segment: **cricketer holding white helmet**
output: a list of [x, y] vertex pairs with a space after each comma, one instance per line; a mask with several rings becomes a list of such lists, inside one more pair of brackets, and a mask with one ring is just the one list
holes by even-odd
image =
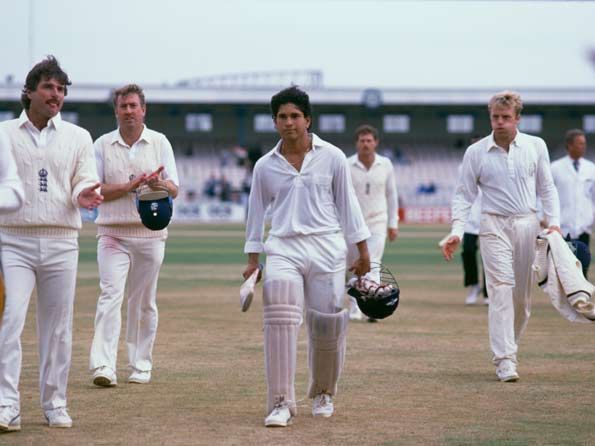
[[531, 290], [533, 282], [532, 266], [535, 249], [535, 240], [540, 230], [539, 222], [536, 215], [538, 197], [542, 200], [544, 210], [550, 225], [549, 230], [559, 231], [559, 208], [558, 195], [551, 175], [548, 151], [545, 142], [540, 138], [522, 133], [518, 129], [522, 104], [520, 96], [514, 92], [504, 91], [493, 96], [489, 103], [489, 113], [493, 132], [470, 146], [465, 152], [462, 170], [452, 204], [452, 230], [450, 236], [441, 244], [444, 257], [450, 261], [463, 236], [465, 223], [480, 186], [482, 193], [480, 228], [480, 247], [490, 300], [489, 311], [489, 337], [497, 376], [502, 382], [518, 381], [517, 364], [518, 343], [529, 319], [531, 307]]
[[[296, 87], [291, 87], [274, 95], [271, 101], [273, 120], [281, 139], [273, 149], [262, 157], [255, 165], [249, 203], [245, 249], [249, 260], [243, 276], [247, 279], [258, 267], [259, 254], [264, 251], [267, 255], [264, 288], [264, 343], [268, 397], [268, 413], [264, 426], [287, 426], [296, 412], [294, 381], [296, 366], [297, 336], [301, 324], [304, 304], [307, 310], [306, 319], [309, 340], [308, 355], [310, 378], [308, 396], [313, 399], [313, 416], [330, 417], [333, 412], [332, 398], [337, 390], [337, 383], [344, 361], [348, 315], [341, 307], [344, 293], [346, 242], [357, 244], [360, 256], [352, 266], [354, 273], [361, 276], [369, 271], [369, 256], [365, 240], [370, 236], [353, 190], [346, 157], [341, 150], [308, 132], [311, 122], [311, 109], [308, 95]], [[270, 206], [271, 226], [267, 240], [263, 245], [264, 221], [266, 208]]]

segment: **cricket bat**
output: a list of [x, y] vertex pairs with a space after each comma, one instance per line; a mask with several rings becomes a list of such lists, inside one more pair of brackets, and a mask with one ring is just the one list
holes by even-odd
[[245, 312], [249, 309], [252, 302], [255, 290], [256, 281], [260, 272], [262, 271], [263, 265], [259, 263], [259, 267], [245, 280], [240, 289], [240, 297], [241, 311]]

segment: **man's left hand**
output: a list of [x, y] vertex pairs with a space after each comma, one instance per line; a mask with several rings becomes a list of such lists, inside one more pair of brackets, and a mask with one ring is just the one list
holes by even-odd
[[103, 196], [96, 191], [100, 187], [101, 183], [97, 183], [89, 187], [82, 190], [78, 196], [77, 200], [80, 207], [85, 208], [91, 210], [99, 206], [103, 201]]
[[559, 226], [552, 225], [547, 228], [547, 233], [549, 234], [555, 231], [559, 233], [563, 237], [561, 230]]
[[156, 187], [162, 187], [164, 186], [160, 185], [162, 183], [161, 178], [161, 174], [165, 167], [161, 166], [160, 166], [157, 170], [148, 175], [145, 181], [152, 189]]

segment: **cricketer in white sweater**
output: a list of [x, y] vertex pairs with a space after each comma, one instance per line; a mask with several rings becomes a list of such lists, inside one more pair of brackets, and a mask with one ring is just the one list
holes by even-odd
[[[23, 330], [29, 302], [33, 289], [37, 287], [37, 330], [40, 364], [40, 395], [41, 405], [51, 426], [55, 419], [48, 418], [53, 411], [67, 409], [66, 391], [71, 359], [73, 307], [78, 259], [78, 232], [81, 227], [79, 203], [91, 203], [81, 197], [97, 197], [94, 207], [101, 199], [92, 189], [98, 184], [91, 137], [86, 130], [62, 120], [57, 112], [40, 131], [32, 122], [24, 110], [19, 118], [1, 123], [0, 128], [8, 138], [24, 190], [23, 206], [15, 212], [0, 215], [0, 240], [1, 260], [6, 286], [6, 305], [0, 326], [0, 406], [11, 406], [17, 414], [20, 406], [19, 384], [22, 356], [20, 338]], [[67, 414], [61, 418], [64, 427], [69, 427], [72, 423]]]

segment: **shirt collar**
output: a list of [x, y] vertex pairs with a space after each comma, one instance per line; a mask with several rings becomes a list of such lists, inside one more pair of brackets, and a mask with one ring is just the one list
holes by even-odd
[[[316, 134], [312, 133], [311, 132], [312, 142], [312, 150], [313, 152], [323, 147], [323, 142]], [[273, 154], [277, 156], [284, 157], [281, 153], [282, 140], [279, 140], [273, 149]]]
[[[59, 130], [61, 128], [62, 124], [61, 114], [59, 113], [52, 117], [49, 121], [48, 119], [47, 127], [51, 128], [55, 130]], [[34, 128], [39, 131], [30, 120], [25, 110], [23, 110], [20, 115], [18, 119], [19, 127], [22, 127], [23, 125], [27, 125], [30, 127]]]
[[[513, 146], [517, 147], [517, 148], [521, 146], [524, 139], [524, 134], [522, 134], [517, 128], [517, 132], [514, 139], [511, 141], [510, 145]], [[496, 148], [497, 148], [501, 147], [497, 145], [494, 138], [494, 132], [492, 131], [488, 138], [486, 149], [486, 151], [489, 151]]]
[[[366, 166], [360, 161], [357, 153], [353, 155], [351, 162], [352, 164], [361, 168], [365, 170], [368, 170]], [[380, 160], [378, 154], [375, 154], [374, 161], [370, 167], [370, 168], [376, 165], [380, 164]]]
[[[571, 165], [574, 165], [575, 160], [568, 155], [566, 155], [566, 157]], [[580, 166], [582, 157], [576, 160], [578, 165]]]
[[[113, 136], [111, 142], [112, 145], [117, 143], [123, 146], [128, 147], [128, 145], [123, 139], [121, 135], [119, 127], [113, 132]], [[149, 134], [148, 130], [145, 124], [143, 124], [143, 130], [138, 140], [134, 144], [138, 142], [143, 141], [147, 143], [151, 143], [151, 138]]]

